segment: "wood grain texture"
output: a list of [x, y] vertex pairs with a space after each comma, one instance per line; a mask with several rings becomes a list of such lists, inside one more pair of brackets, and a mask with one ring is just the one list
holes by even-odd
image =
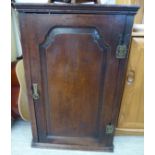
[[12, 7], [16, 9], [18, 12], [23, 13], [29, 13], [46, 14], [54, 14], [52, 13], [59, 14], [110, 14], [121, 15], [119, 14], [126, 15], [135, 15], [137, 12], [139, 8], [139, 6], [135, 5], [100, 5], [96, 4], [92, 5], [87, 4], [83, 5], [79, 4], [73, 5], [74, 4], [69, 5], [65, 5], [47, 4], [36, 4], [16, 3], [12, 3]]
[[57, 149], [62, 149], [77, 150], [90, 151], [101, 152], [105, 151], [108, 152], [112, 152], [114, 151], [114, 147], [113, 146], [109, 147], [108, 145], [108, 147], [104, 146], [105, 147], [101, 146], [87, 145], [80, 145], [82, 146], [76, 145], [72, 145], [62, 144], [46, 143], [36, 143], [32, 142], [32, 147], [39, 148], [43, 148], [52, 149], [50, 148]]
[[133, 37], [132, 42], [131, 50], [130, 55], [128, 66], [127, 74], [124, 92], [122, 102], [121, 107], [118, 124], [118, 133], [134, 134], [139, 133], [143, 134], [144, 124], [144, 38], [142, 37]]
[[[43, 144], [50, 147], [55, 146], [69, 148], [89, 149], [104, 150], [113, 150], [113, 138], [114, 132], [110, 134], [106, 134], [106, 126], [111, 124], [115, 127], [116, 126], [122, 94], [127, 62], [127, 57], [124, 59], [116, 59], [116, 49], [120, 41], [120, 36], [122, 36], [121, 43], [126, 45], [128, 49], [132, 30], [133, 16], [138, 8], [136, 7], [125, 7], [91, 6], [72, 6], [36, 5], [18, 5], [20, 22], [24, 57], [29, 103], [31, 114], [33, 134], [35, 140], [32, 141], [38, 146]], [[32, 83], [37, 83], [40, 96], [39, 100], [33, 100], [32, 95]]]
[[136, 16], [135, 17], [134, 23], [139, 24], [145, 23], [144, 22], [144, 0], [131, 0], [131, 4], [133, 5], [133, 4], [141, 6], [140, 7], [140, 8]]
[[[43, 90], [45, 95], [48, 94], [46, 101], [48, 102], [48, 106], [46, 110], [49, 111], [47, 117], [50, 121], [46, 124], [49, 124], [51, 128], [47, 134], [62, 135], [67, 134], [76, 136], [83, 135], [88, 136], [92, 135], [96, 136], [96, 128], [97, 113], [98, 109], [94, 103], [102, 104], [103, 97], [99, 100], [98, 96], [100, 95], [99, 93], [103, 94], [103, 90], [99, 87], [102, 83], [99, 78], [102, 73], [102, 66], [105, 67], [106, 63], [102, 57], [106, 57], [107, 48], [104, 45], [104, 41], [100, 37], [97, 31], [93, 28], [79, 28], [69, 27], [65, 28], [61, 27], [56, 27], [49, 33], [46, 41], [40, 46], [41, 57], [42, 75], [44, 84], [43, 85], [47, 87]], [[94, 59], [98, 59], [98, 63], [95, 62]], [[102, 42], [102, 46], [101, 48], [99, 42]], [[50, 108], [50, 102], [53, 103]], [[77, 128], [81, 127], [81, 131]], [[85, 42], [85, 45], [80, 43]], [[102, 90], [102, 93], [97, 91]], [[69, 45], [72, 44], [72, 46]], [[94, 115], [91, 114], [94, 113]]]
[[140, 8], [136, 16], [135, 17], [134, 23], [137, 24], [142, 24], [144, 19], [143, 20], [144, 16], [144, 0], [116, 0], [116, 4], [122, 5], [120, 4], [125, 5], [139, 5], [140, 7]]

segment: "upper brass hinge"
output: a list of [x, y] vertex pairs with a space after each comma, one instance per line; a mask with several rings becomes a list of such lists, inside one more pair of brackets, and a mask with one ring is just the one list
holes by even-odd
[[110, 124], [109, 124], [107, 125], [106, 126], [106, 134], [112, 134], [114, 131], [114, 125]]
[[116, 58], [119, 59], [125, 59], [127, 56], [128, 50], [128, 46], [127, 45], [129, 44], [130, 38], [130, 34], [120, 34], [119, 37], [118, 44], [116, 48]]
[[118, 45], [116, 51], [116, 58], [121, 59], [122, 59], [126, 58], [127, 54], [127, 46], [125, 45]]

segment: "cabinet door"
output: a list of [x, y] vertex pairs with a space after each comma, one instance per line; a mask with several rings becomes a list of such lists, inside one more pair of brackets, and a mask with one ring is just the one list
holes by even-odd
[[[132, 21], [132, 17], [127, 17], [124, 15], [119, 15], [115, 16], [111, 15], [83, 15], [69, 14], [59, 15], [37, 14], [22, 14], [21, 12], [20, 16], [24, 55], [27, 76], [28, 90], [32, 93], [32, 85], [37, 84], [37, 90], [40, 96], [39, 100], [32, 100], [32, 96], [29, 92], [29, 100], [33, 120], [32, 125], [34, 133], [34, 140], [41, 143], [67, 144], [74, 146], [78, 145], [86, 147], [97, 148], [105, 149], [107, 147], [112, 149], [113, 145], [112, 144], [114, 131], [114, 127], [116, 123], [122, 89], [127, 57], [124, 59], [116, 59], [116, 52], [117, 46], [125, 37], [127, 48], [129, 44]], [[124, 24], [127, 20], [128, 24]]]
[[121, 106], [118, 125], [118, 133], [135, 134], [141, 134], [143, 133], [144, 123], [144, 38], [134, 37], [132, 40], [132, 42], [129, 60], [127, 73], [125, 87], [122, 101]]

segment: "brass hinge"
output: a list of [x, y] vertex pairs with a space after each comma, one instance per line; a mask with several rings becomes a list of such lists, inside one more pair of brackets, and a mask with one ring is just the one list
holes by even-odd
[[125, 45], [118, 45], [116, 51], [116, 58], [121, 59], [122, 59], [126, 58], [127, 52], [127, 46]]
[[106, 126], [106, 134], [112, 134], [114, 131], [114, 125], [110, 124], [109, 124], [107, 125]]
[[37, 83], [33, 83], [32, 86], [32, 94], [33, 100], [38, 100], [40, 96], [38, 90], [38, 84]]

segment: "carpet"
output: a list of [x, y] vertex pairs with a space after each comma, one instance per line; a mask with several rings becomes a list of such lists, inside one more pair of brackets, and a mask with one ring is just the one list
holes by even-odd
[[12, 155], [143, 155], [144, 153], [144, 137], [142, 136], [115, 136], [114, 141], [114, 151], [113, 153], [105, 152], [84, 151], [74, 150], [68, 150], [50, 149], [46, 149], [32, 148], [31, 145], [32, 136], [31, 131], [30, 123], [22, 120], [17, 120], [12, 126], [11, 132], [13, 133], [11, 134], [12, 150], [11, 148]]

